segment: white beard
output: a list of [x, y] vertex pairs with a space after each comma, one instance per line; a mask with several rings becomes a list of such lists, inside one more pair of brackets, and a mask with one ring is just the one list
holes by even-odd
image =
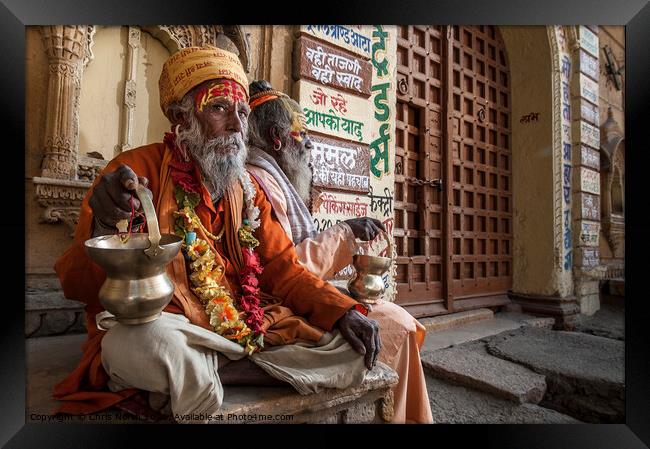
[[246, 145], [240, 134], [233, 134], [212, 139], [205, 139], [198, 121], [193, 117], [189, 120], [190, 126], [183, 130], [179, 130], [177, 137], [177, 145], [183, 145], [198, 164], [202, 174], [204, 182], [213, 202], [222, 198], [227, 188], [244, 175], [245, 171], [245, 163], [248, 152]]
[[248, 152], [247, 148], [239, 134], [235, 134], [224, 138], [218, 138], [208, 141], [202, 149], [195, 151], [189, 150], [199, 165], [207, 188], [211, 195], [212, 200], [216, 201], [222, 198], [227, 188], [243, 176], [245, 172], [245, 163]]
[[309, 164], [310, 160], [310, 154], [309, 150], [300, 151], [295, 147], [289, 148], [281, 152], [277, 160], [278, 164], [283, 171], [294, 188], [307, 207], [309, 207], [311, 201], [312, 169]]

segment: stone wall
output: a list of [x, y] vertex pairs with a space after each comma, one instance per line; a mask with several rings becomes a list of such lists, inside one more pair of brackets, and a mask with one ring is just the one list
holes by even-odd
[[618, 87], [612, 76], [608, 75], [607, 58], [605, 54], [605, 46], [607, 46], [609, 55], [617, 71], [625, 66], [625, 31], [623, 26], [602, 26], [598, 28], [601, 56], [598, 105], [600, 113], [601, 141], [600, 158], [601, 166], [601, 215], [602, 224], [599, 243], [601, 262], [607, 269], [606, 277], [610, 279], [624, 277], [624, 238], [625, 234], [624, 221], [625, 139], [624, 103], [625, 75], [622, 69], [618, 78], [620, 83]]

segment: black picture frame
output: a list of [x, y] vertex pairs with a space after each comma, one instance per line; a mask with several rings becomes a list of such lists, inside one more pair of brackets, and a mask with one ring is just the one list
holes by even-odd
[[[385, 426], [345, 431], [364, 438], [367, 446], [395, 431], [401, 434], [393, 444], [451, 444], [457, 446], [472, 439], [483, 447], [516, 448], [640, 448], [650, 446], [650, 315], [643, 293], [643, 278], [647, 276], [648, 228], [643, 215], [647, 201], [642, 182], [648, 156], [647, 107], [650, 103], [650, 4], [645, 0], [618, 2], [614, 0], [547, 1], [495, 0], [478, 2], [382, 0], [357, 2], [332, 0], [320, 11], [314, 11], [309, 3], [285, 6], [273, 1], [261, 6], [243, 6], [238, 2], [219, 3], [200, 0], [185, 0], [181, 2], [161, 2], [153, 0], [106, 2], [99, 0], [2, 0], [0, 7], [0, 58], [3, 75], [0, 84], [2, 103], [3, 162], [0, 166], [3, 182], [0, 233], [7, 247], [2, 278], [5, 290], [0, 338], [2, 360], [0, 367], [0, 443], [12, 447], [123, 447], [134, 441], [136, 431], [169, 441], [180, 438], [188, 445], [220, 444], [226, 433], [225, 425], [213, 432], [206, 426], [130, 426], [127, 431], [125, 425], [25, 424], [25, 334], [24, 285], [25, 247], [29, 239], [25, 232], [25, 208], [18, 186], [25, 185], [25, 105], [25, 26], [55, 24], [94, 24], [98, 25], [216, 23], [335, 23], [544, 25], [549, 24], [626, 25], [625, 97], [626, 161], [626, 316], [626, 424], [599, 425]], [[228, 430], [239, 445], [250, 446], [249, 439], [253, 433], [267, 442], [321, 446], [333, 439], [327, 446], [340, 442], [331, 426], [308, 427], [315, 435], [298, 436], [292, 428], [290, 437], [283, 426], [262, 426], [245, 432]], [[209, 440], [199, 443], [198, 436], [206, 436]]]

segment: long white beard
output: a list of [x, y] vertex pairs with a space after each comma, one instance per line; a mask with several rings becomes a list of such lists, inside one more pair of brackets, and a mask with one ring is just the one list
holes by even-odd
[[310, 160], [310, 154], [309, 150], [300, 151], [296, 148], [289, 148], [281, 152], [277, 160], [279, 165], [289, 180], [304, 203], [308, 208], [311, 201], [312, 169], [309, 164]]
[[212, 139], [206, 139], [200, 129], [200, 124], [196, 123], [190, 123], [189, 128], [179, 131], [177, 138], [177, 145], [183, 145], [198, 164], [202, 174], [206, 187], [210, 193], [213, 202], [222, 198], [226, 190], [245, 173], [245, 163], [248, 151], [245, 143], [240, 134], [233, 134]]

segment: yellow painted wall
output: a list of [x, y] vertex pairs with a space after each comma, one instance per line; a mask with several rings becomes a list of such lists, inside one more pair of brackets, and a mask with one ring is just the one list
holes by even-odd
[[[554, 242], [553, 164], [552, 137], [552, 60], [546, 26], [503, 26], [499, 28], [506, 47], [512, 83], [511, 87], [512, 109], [512, 170], [513, 192], [513, 238], [514, 242], [513, 263], [513, 291], [517, 293], [544, 295], [553, 295], [563, 290], [557, 275]], [[539, 121], [520, 124], [521, 116], [532, 112], [539, 112]]]
[[83, 74], [80, 97], [79, 134], [79, 154], [84, 155], [88, 152], [98, 152], [102, 154], [105, 160], [113, 159], [118, 144], [122, 105], [123, 104], [126, 49], [128, 36], [126, 27], [98, 27], [94, 37], [94, 44], [92, 48], [94, 59], [90, 61]]

